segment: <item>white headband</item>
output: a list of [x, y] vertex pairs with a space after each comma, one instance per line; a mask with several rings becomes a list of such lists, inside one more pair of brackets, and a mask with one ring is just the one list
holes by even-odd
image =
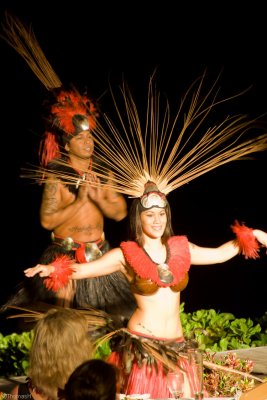
[[154, 207], [165, 208], [167, 204], [166, 198], [164, 194], [159, 192], [149, 192], [145, 194], [140, 198], [141, 204], [144, 208], [148, 209]]

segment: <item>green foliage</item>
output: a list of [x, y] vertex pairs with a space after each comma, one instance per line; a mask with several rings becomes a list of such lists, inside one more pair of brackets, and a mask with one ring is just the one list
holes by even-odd
[[261, 325], [262, 331], [263, 332], [267, 334], [267, 313], [266, 311], [264, 315], [260, 317], [255, 319], [255, 321]]
[[[267, 313], [260, 319], [254, 322], [250, 319], [236, 319], [234, 315], [230, 313], [217, 313], [214, 309], [206, 310], [199, 310], [192, 313], [184, 313], [184, 303], [182, 303], [180, 315], [185, 338], [190, 339], [194, 338], [198, 341], [199, 345], [202, 350], [209, 350], [214, 352], [223, 351], [267, 345]], [[28, 331], [19, 334], [15, 333], [5, 336], [0, 333], [0, 377], [27, 375], [28, 361], [29, 352], [33, 335], [33, 331]], [[104, 342], [97, 349], [95, 358], [106, 358], [110, 353], [109, 342]], [[263, 324], [264, 330], [260, 325], [261, 320]]]
[[94, 356], [94, 358], [103, 359], [105, 359], [110, 355], [111, 351], [109, 344], [109, 341], [106, 341], [101, 344], [102, 345], [97, 344], [97, 348], [96, 352]]
[[28, 357], [33, 335], [33, 331], [27, 331], [20, 334], [14, 333], [4, 336], [0, 332], [0, 376], [6, 377], [7, 376], [17, 376], [26, 375], [28, 366]]
[[199, 345], [202, 350], [210, 350], [214, 352], [262, 346], [267, 345], [267, 331], [263, 332], [260, 324], [254, 322], [249, 318], [247, 319], [243, 318], [237, 319], [232, 313], [217, 313], [214, 309], [206, 310], [199, 310], [192, 313], [184, 313], [184, 303], [181, 312], [181, 321], [185, 338], [190, 339], [195, 339], [198, 341]]

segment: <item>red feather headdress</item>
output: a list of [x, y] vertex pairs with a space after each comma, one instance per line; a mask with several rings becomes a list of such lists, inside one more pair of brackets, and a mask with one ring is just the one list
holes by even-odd
[[61, 153], [60, 148], [60, 139], [62, 139], [63, 145], [71, 139], [72, 137], [85, 130], [94, 130], [96, 126], [96, 119], [98, 115], [96, 108], [92, 101], [86, 95], [80, 95], [77, 91], [73, 90], [68, 91], [61, 89], [56, 98], [56, 102], [51, 105], [49, 119], [49, 127], [45, 133], [39, 149], [39, 154], [42, 166], [46, 166], [52, 160], [56, 158], [60, 158]]
[[96, 127], [96, 121], [97, 113], [94, 104], [90, 101], [88, 97], [79, 95], [76, 91], [70, 91], [62, 90], [57, 97], [57, 101], [51, 108], [51, 113], [55, 118], [55, 122], [58, 127], [67, 135], [74, 135], [78, 133], [77, 131], [86, 130], [75, 124], [73, 118], [77, 115], [84, 116], [88, 122], [88, 126], [91, 131]]
[[39, 153], [41, 164], [45, 167], [52, 159], [60, 157], [60, 138], [63, 138], [63, 145], [75, 135], [84, 130], [90, 129], [91, 130], [95, 129], [97, 114], [95, 106], [87, 96], [80, 95], [77, 90], [64, 90], [62, 83], [47, 59], [40, 46], [31, 28], [27, 27], [17, 18], [6, 13], [6, 25], [1, 24], [5, 35], [0, 36], [22, 56], [36, 76], [48, 90], [56, 94], [56, 99], [50, 108], [50, 116], [47, 118], [50, 124], [45, 133], [39, 149]]

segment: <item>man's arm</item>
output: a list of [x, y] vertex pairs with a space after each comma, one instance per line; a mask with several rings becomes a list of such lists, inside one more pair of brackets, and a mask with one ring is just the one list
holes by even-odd
[[102, 198], [98, 205], [101, 209], [105, 217], [112, 219], [116, 221], [120, 221], [126, 217], [127, 215], [127, 204], [125, 199], [121, 194], [114, 192], [108, 192], [108, 194]]
[[44, 185], [43, 193], [40, 211], [40, 220], [41, 224], [45, 229], [49, 230], [53, 230], [60, 225], [66, 222], [68, 219], [73, 217], [80, 209], [82, 205], [88, 201], [86, 188], [80, 186], [77, 198], [70, 204], [66, 205], [63, 200], [62, 195], [63, 184], [57, 179], [51, 175], [47, 177], [47, 180]]

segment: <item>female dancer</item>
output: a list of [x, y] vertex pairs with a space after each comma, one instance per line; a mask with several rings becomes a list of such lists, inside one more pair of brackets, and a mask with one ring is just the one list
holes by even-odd
[[[186, 236], [173, 236], [171, 224], [171, 210], [165, 195], [159, 191], [155, 183], [149, 181], [145, 185], [145, 189], [143, 195], [133, 201], [130, 213], [130, 223], [133, 241], [122, 242], [119, 248], [113, 249], [94, 262], [78, 264], [74, 263], [69, 267], [73, 271], [70, 279], [83, 279], [110, 274], [116, 271], [121, 271], [127, 278], [136, 300], [137, 306], [128, 323], [127, 329], [120, 333], [119, 351], [113, 352], [109, 360], [119, 366], [122, 373], [122, 392], [127, 393], [150, 393], [152, 398], [165, 398], [170, 396], [167, 386], [165, 368], [167, 362], [155, 362], [155, 352], [157, 347], [159, 353], [169, 355], [165, 358], [175, 360], [184, 371], [186, 377], [185, 396], [190, 397], [192, 389], [190, 367], [187, 361], [180, 353], [185, 351], [188, 344], [184, 340], [180, 317], [180, 293], [187, 285], [190, 265], [205, 265], [223, 263], [241, 253], [248, 257], [257, 258], [260, 244], [267, 247], [267, 233], [261, 230], [248, 228], [236, 222], [232, 228], [236, 234], [236, 238], [225, 243], [216, 248], [209, 248], [201, 247], [189, 242]], [[45, 282], [53, 284], [58, 278], [60, 270], [58, 265], [39, 265], [25, 270], [25, 276], [32, 277], [38, 273], [41, 277], [46, 277]], [[147, 348], [154, 349], [153, 353]], [[118, 344], [115, 340], [113, 344]]]

